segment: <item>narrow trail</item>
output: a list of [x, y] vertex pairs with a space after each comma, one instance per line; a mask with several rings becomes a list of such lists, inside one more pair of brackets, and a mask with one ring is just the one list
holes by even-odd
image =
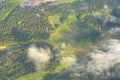
[[21, 47], [22, 46], [19, 45], [15, 46], [8, 46], [10, 47], [5, 46], [1, 46], [0, 48], [0, 52], [5, 51], [9, 51], [13, 49]]

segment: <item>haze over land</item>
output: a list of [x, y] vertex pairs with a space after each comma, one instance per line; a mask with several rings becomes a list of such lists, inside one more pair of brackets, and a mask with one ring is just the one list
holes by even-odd
[[1, 0], [0, 3], [0, 80], [120, 80], [120, 4], [119, 6], [120, 1], [118, 0], [112, 1], [114, 0], [65, 0], [67, 1], [61, 0], [5, 0]]

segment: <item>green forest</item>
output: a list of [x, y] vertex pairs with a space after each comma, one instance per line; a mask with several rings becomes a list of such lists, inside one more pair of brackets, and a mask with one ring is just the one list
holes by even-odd
[[[87, 71], [83, 68], [78, 68], [77, 72], [77, 73], [75, 71], [68, 68], [70, 68], [75, 69], [78, 64], [84, 62], [83, 60], [90, 60], [89, 57], [90, 53], [93, 49], [93, 46], [96, 46], [99, 42], [105, 38], [111, 38], [120, 39], [119, 34], [111, 35], [110, 36], [108, 32], [111, 28], [120, 27], [120, 4], [119, 6], [120, 0], [69, 0], [63, 1], [65, 0], [59, 0], [55, 2], [49, 3], [51, 4], [42, 3], [38, 6], [34, 8], [24, 8], [19, 4], [23, 1], [17, 0], [7, 0], [3, 1], [0, 1], [0, 80], [120, 80], [120, 74], [119, 72], [109, 77], [104, 77], [106, 78], [101, 77], [102, 74], [98, 75], [95, 75], [89, 72], [87, 74]], [[114, 69], [111, 67], [108, 71], [114, 72]], [[104, 72], [107, 76], [107, 72], [104, 71]], [[79, 76], [79, 75], [83, 75], [84, 76]], [[78, 77], [77, 74], [79, 73]]]

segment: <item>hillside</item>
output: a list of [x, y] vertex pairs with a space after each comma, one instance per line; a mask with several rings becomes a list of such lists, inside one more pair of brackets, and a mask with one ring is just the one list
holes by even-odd
[[120, 80], [120, 51], [120, 9], [119, 0], [114, 1], [112, 0], [54, 0], [25, 0], [27, 1], [19, 0], [5, 0], [0, 2], [0, 80]]

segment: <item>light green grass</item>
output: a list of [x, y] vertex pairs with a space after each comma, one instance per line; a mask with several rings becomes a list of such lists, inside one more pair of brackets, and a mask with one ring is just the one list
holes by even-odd
[[47, 74], [51, 72], [44, 71], [40, 71], [38, 72], [37, 72], [27, 75], [21, 77], [16, 80], [42, 80], [42, 78]]

